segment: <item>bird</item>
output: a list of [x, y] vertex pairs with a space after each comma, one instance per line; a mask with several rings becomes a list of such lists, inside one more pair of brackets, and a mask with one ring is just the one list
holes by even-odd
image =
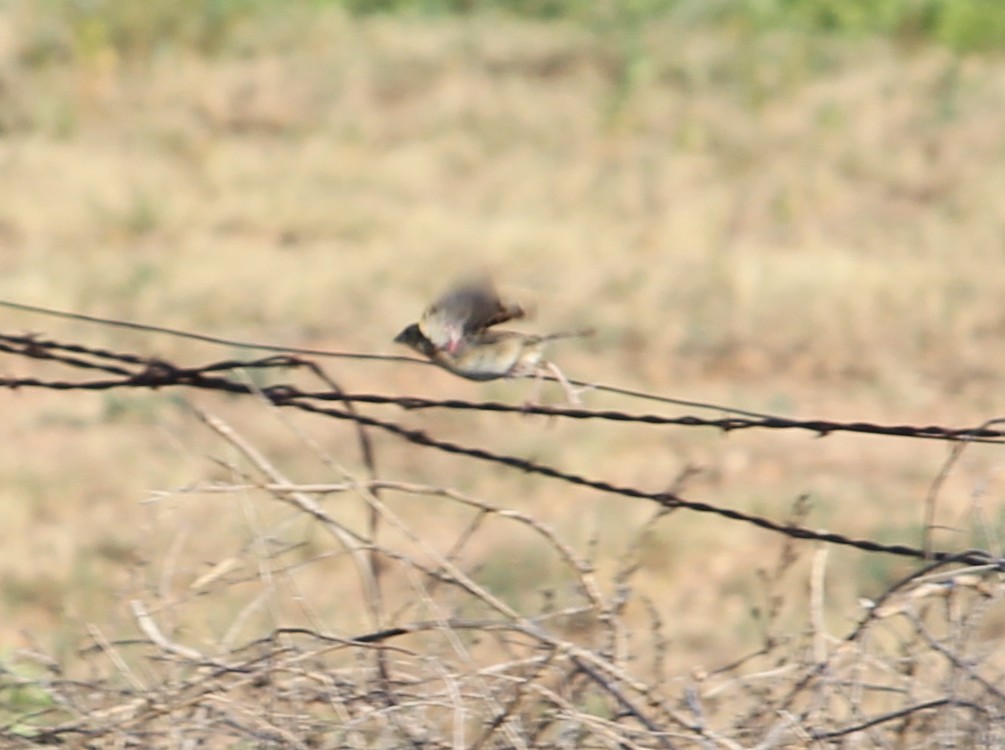
[[[552, 340], [592, 335], [593, 331], [588, 329], [539, 335], [508, 331], [481, 329], [465, 335], [453, 349], [436, 346], [422, 331], [420, 324], [411, 324], [400, 332], [393, 341], [408, 346], [442, 368], [456, 375], [475, 381], [488, 381], [502, 378], [536, 376], [538, 392], [545, 371], [550, 371], [562, 386], [570, 402], [579, 405], [578, 394], [556, 365], [543, 360], [546, 345]], [[536, 401], [537, 392], [531, 402]]]
[[490, 281], [485, 277], [455, 284], [425, 309], [416, 325], [423, 338], [436, 348], [452, 355], [457, 354], [466, 339], [485, 332], [490, 327], [526, 316], [526, 310], [519, 305], [503, 301]]

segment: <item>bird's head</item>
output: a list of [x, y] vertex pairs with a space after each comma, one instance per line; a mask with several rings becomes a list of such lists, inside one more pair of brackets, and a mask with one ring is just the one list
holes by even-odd
[[429, 357], [435, 350], [434, 346], [422, 333], [417, 324], [411, 324], [401, 331], [394, 339], [395, 343], [403, 344], [409, 347], [423, 355]]

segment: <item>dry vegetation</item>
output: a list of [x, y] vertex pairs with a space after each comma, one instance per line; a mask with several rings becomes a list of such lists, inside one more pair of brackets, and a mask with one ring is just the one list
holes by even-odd
[[[337, 10], [294, 6], [237, 20], [213, 49], [177, 43], [130, 51], [101, 24], [49, 14], [41, 3], [0, 4], [0, 298], [283, 346], [394, 354], [390, 340], [443, 285], [471, 268], [490, 268], [509, 292], [538, 306], [533, 329], [595, 325], [593, 341], [555, 346], [555, 357], [574, 378], [788, 416], [965, 426], [1001, 415], [1005, 351], [1005, 62], [997, 58], [777, 32], [749, 36], [670, 22], [592, 30], [568, 22], [530, 23], [496, 17], [352, 19]], [[1005, 606], [998, 578], [943, 566], [870, 610], [863, 605], [919, 566], [896, 558], [796, 542], [714, 517], [675, 512], [416, 446], [374, 430], [375, 472], [362, 459], [354, 426], [242, 399], [179, 389], [66, 393], [2, 390], [0, 628], [4, 741], [40, 742], [36, 727], [64, 727], [63, 741], [102, 747], [813, 747], [1002, 747]], [[921, 545], [925, 498], [950, 452], [942, 443], [864, 436], [673, 429], [489, 414], [360, 406], [362, 412], [453, 441], [648, 490], [677, 489], [684, 497], [888, 542]], [[937, 492], [935, 541], [940, 549], [1001, 551], [1005, 481], [1000, 447], [968, 445]], [[526, 383], [473, 384], [409, 363], [328, 359], [321, 364], [344, 391], [521, 402]], [[26, 332], [195, 365], [250, 353], [165, 336], [3, 311], [4, 333]], [[691, 413], [597, 391], [586, 396], [589, 407]], [[81, 375], [10, 356], [3, 377]], [[249, 381], [324, 385], [303, 372], [252, 373]]]

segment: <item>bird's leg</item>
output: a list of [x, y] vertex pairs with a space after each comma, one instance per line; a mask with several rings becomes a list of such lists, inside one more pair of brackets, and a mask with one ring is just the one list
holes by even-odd
[[[584, 386], [578, 389], [574, 388], [558, 367], [553, 362], [547, 362], [544, 365], [554, 376], [565, 392], [569, 404], [575, 406], [583, 406], [580, 394], [590, 390], [594, 387], [592, 386]], [[539, 378], [543, 374], [543, 370], [539, 368], [538, 372]]]
[[531, 397], [524, 401], [523, 407], [525, 410], [531, 407], [535, 407], [540, 405], [540, 400], [543, 383], [543, 372], [542, 368], [536, 368], [534, 375], [534, 384]]

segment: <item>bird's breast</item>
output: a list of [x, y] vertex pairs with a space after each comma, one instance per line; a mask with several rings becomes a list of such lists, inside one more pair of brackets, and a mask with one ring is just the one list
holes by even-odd
[[455, 357], [442, 353], [441, 363], [456, 374], [477, 381], [486, 381], [505, 377], [510, 374], [518, 364], [522, 348], [517, 341], [503, 341], [490, 344], [475, 344], [464, 347]]

